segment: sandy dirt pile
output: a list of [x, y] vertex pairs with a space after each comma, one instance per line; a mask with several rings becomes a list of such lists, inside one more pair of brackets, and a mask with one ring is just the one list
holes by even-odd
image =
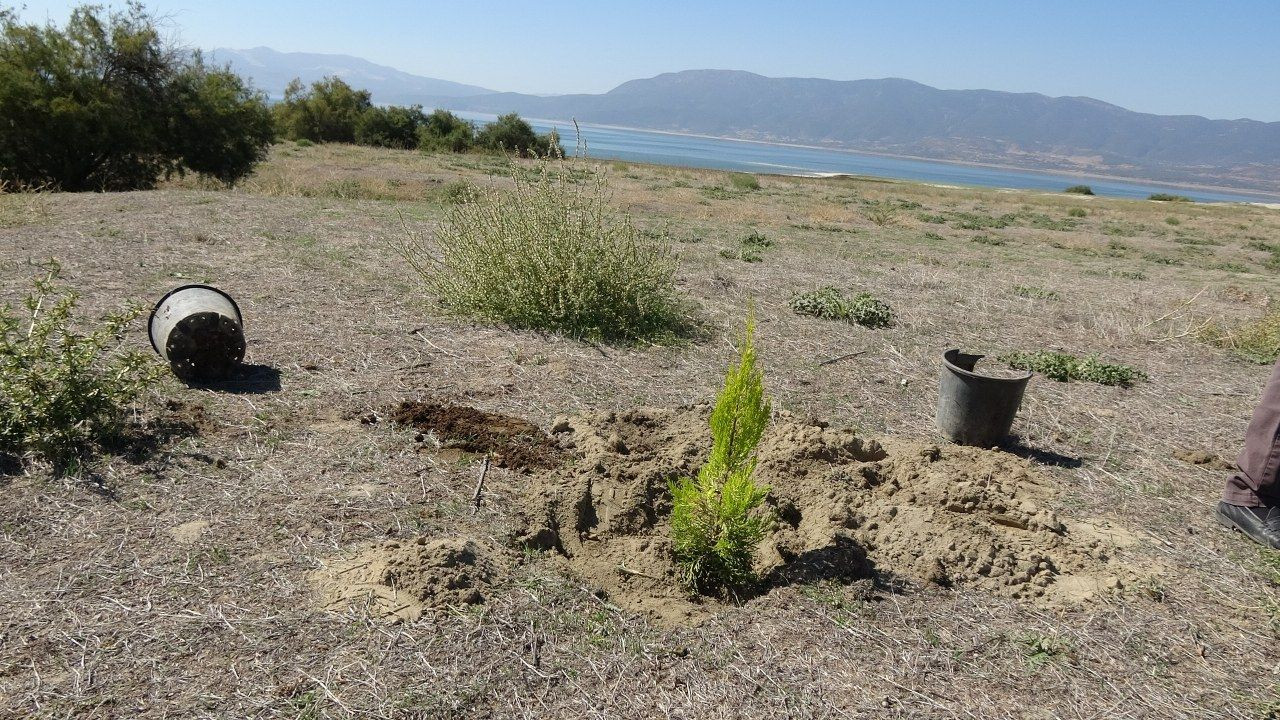
[[[759, 448], [758, 477], [772, 487], [769, 500], [777, 519], [777, 530], [761, 550], [758, 569], [768, 585], [865, 576], [873, 571], [884, 581], [904, 580], [977, 589], [1038, 602], [1077, 601], [1133, 583], [1138, 575], [1113, 557], [1114, 550], [1133, 541], [1126, 532], [1097, 525], [1064, 522], [1044, 506], [1051, 490], [1027, 461], [1003, 452], [896, 440], [877, 441], [784, 415], [773, 419]], [[703, 614], [714, 607], [689, 599], [677, 585], [667, 533], [669, 479], [695, 473], [709, 451], [708, 405], [670, 410], [643, 409], [559, 419], [552, 431], [562, 448], [580, 455], [578, 461], [532, 478], [531, 489], [520, 510], [518, 542], [560, 553], [574, 572], [602, 588], [617, 605], [670, 620]]]
[[424, 614], [454, 606], [482, 603], [490, 586], [505, 570], [502, 556], [473, 540], [450, 538], [436, 539], [421, 537], [413, 540], [383, 542], [363, 549], [352, 556], [340, 559], [313, 572], [310, 578], [326, 609], [342, 610], [354, 606], [367, 605], [371, 615], [395, 622], [416, 620]]

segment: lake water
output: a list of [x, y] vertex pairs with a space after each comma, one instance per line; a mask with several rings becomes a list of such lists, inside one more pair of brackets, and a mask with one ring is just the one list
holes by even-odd
[[[1202, 202], [1277, 202], [1277, 198], [1240, 192], [1212, 191], [1159, 184], [964, 165], [942, 162], [889, 157], [831, 149], [798, 147], [766, 143], [699, 137], [585, 124], [580, 124], [582, 139], [586, 144], [588, 155], [594, 158], [746, 172], [803, 175], [838, 173], [910, 180], [929, 183], [1037, 190], [1059, 192], [1072, 185], [1087, 183], [1097, 195], [1144, 199], [1155, 192], [1175, 193]], [[567, 151], [574, 150], [573, 123], [541, 120], [529, 120], [537, 131], [546, 132], [554, 127], [560, 132]], [[493, 120], [495, 116], [480, 113], [458, 112], [460, 116], [483, 123]]]

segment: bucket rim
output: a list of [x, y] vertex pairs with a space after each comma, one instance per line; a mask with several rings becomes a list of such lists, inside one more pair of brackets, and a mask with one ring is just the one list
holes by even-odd
[[164, 294], [153, 306], [150, 312], [147, 325], [149, 342], [157, 354], [162, 354], [155, 341], [153, 330], [154, 319], [159, 309], [168, 298], [181, 291], [191, 289], [205, 289], [213, 291], [221, 295], [229, 301], [236, 313], [236, 320], [243, 325], [243, 317], [237, 302], [231, 295], [217, 287], [201, 283], [191, 283], [173, 288]]
[[[958, 348], [953, 348], [945, 351], [942, 358], [944, 367], [954, 373], [963, 377], [998, 383], [1025, 383], [1033, 377], [1034, 373], [1030, 371], [1022, 371], [1026, 374], [1013, 377], [997, 377], [983, 374], [961, 368], [953, 363], [950, 356], [959, 355], [963, 352]], [[984, 355], [975, 355], [975, 360], [987, 357]]]

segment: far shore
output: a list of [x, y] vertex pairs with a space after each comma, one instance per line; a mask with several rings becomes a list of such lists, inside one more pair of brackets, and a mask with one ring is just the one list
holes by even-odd
[[[834, 146], [763, 140], [597, 123], [577, 122], [578, 126], [649, 133], [672, 136], [717, 140], [771, 146], [830, 151], [849, 154], [937, 163], [962, 167], [976, 167], [1079, 179], [1139, 183], [1168, 189], [1255, 195], [1280, 201], [1280, 191], [1228, 186], [1170, 182], [1134, 176], [1111, 175], [1067, 170], [1031, 168], [1005, 164], [954, 160], [922, 156], [889, 153]], [[823, 173], [816, 171], [803, 173], [761, 173], [809, 177], [857, 176], [857, 173]], [[529, 117], [528, 120], [545, 124], [574, 126], [575, 120]], [[493, 115], [487, 112], [463, 111], [480, 115]], [[902, 180], [920, 182], [909, 178], [892, 178]], [[1270, 203], [1254, 202], [1259, 205], [1270, 206]], [[1030, 188], [1009, 188], [1025, 190]]]

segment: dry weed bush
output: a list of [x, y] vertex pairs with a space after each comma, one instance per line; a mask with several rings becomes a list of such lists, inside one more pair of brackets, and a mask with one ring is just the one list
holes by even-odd
[[1262, 364], [1274, 362], [1280, 355], [1280, 306], [1272, 304], [1262, 316], [1254, 320], [1228, 327], [1216, 322], [1209, 323], [1200, 331], [1200, 339], [1228, 350], [1250, 361]]
[[512, 168], [510, 186], [475, 189], [451, 208], [433, 243], [408, 230], [392, 243], [446, 309], [454, 313], [517, 327], [553, 331], [580, 338], [624, 342], [666, 340], [684, 333], [689, 327], [685, 303], [675, 288], [676, 255], [666, 238], [639, 234], [629, 215], [613, 208], [605, 174], [585, 171], [578, 162], [560, 164], [538, 159], [532, 169]]

